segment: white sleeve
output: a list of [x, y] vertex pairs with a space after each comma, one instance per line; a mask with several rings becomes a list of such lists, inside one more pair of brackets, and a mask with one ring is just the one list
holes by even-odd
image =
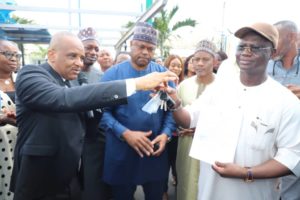
[[130, 78], [132, 79], [126, 79], [126, 88], [127, 96], [131, 96], [132, 94], [136, 93], [136, 83], [134, 78]]
[[276, 139], [278, 150], [274, 158], [276, 160], [284, 165], [290, 169], [296, 176], [300, 177], [300, 106], [298, 98], [294, 104], [288, 103], [290, 104], [285, 104], [285, 108], [283, 112], [282, 111], [282, 116], [280, 126], [278, 132], [277, 141]]

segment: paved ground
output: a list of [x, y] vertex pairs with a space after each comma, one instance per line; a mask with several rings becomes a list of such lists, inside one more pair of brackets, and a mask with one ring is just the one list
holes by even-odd
[[[176, 192], [176, 188], [172, 185], [171, 180], [170, 178], [169, 181], [169, 186], [168, 191], [169, 199], [167, 200], [176, 200], [176, 195], [174, 194], [176, 194], [175, 190]], [[144, 196], [143, 191], [141, 186], [138, 186], [137, 190], [135, 194], [135, 200], [144, 200]], [[170, 175], [169, 177], [171, 177]]]

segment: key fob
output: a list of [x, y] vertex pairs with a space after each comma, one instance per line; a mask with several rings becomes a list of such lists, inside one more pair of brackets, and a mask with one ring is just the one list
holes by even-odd
[[153, 148], [154, 152], [158, 150], [159, 148], [159, 144], [157, 143], [155, 143]]

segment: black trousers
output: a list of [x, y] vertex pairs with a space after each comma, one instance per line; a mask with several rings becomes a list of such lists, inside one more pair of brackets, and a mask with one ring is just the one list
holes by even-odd
[[105, 141], [101, 138], [97, 137], [97, 138], [88, 139], [86, 138], [84, 143], [82, 159], [83, 171], [83, 183], [82, 200], [108, 200], [112, 198], [112, 194], [111, 187], [107, 184], [102, 181], [104, 163], [105, 145]]
[[81, 188], [78, 177], [74, 177], [76, 178], [73, 178], [69, 186], [68, 186], [64, 192], [58, 194], [46, 196], [39, 198], [33, 200], [81, 200]]

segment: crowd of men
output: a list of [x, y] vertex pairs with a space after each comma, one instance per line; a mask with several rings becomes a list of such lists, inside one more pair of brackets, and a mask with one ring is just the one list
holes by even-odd
[[[4, 111], [0, 120], [1, 126], [12, 125], [18, 130], [13, 134], [17, 138], [16, 144], [6, 136], [12, 134], [0, 128], [1, 138], [0, 144], [5, 143], [12, 155], [1, 154], [1, 161], [9, 159], [13, 162], [8, 170], [2, 172], [0, 199], [31, 200], [133, 200], [137, 186], [142, 186], [145, 200], [153, 200], [168, 199], [165, 187], [169, 175], [170, 161], [168, 153], [171, 149], [168, 144], [174, 135], [178, 136], [178, 153], [174, 177], [178, 200], [251, 200], [255, 199], [286, 200], [300, 199], [300, 86], [298, 32], [296, 24], [291, 21], [280, 21], [273, 25], [265, 23], [255, 23], [238, 29], [234, 34], [240, 41], [236, 49], [235, 62], [223, 52], [218, 50], [212, 41], [202, 40], [198, 43], [188, 63], [192, 64], [194, 76], [184, 78], [184, 62], [177, 56], [170, 57], [177, 59], [177, 68], [169, 62], [176, 70], [154, 60], [155, 52], [158, 42], [157, 31], [149, 23], [141, 22], [136, 24], [130, 45], [130, 53], [120, 52], [114, 60], [109, 52], [101, 48], [96, 31], [90, 27], [80, 30], [77, 35], [69, 32], [60, 32], [53, 35], [49, 45], [46, 62], [38, 66], [27, 65], [18, 70], [17, 80], [11, 85], [9, 79], [19, 62], [19, 52], [15, 44], [4, 40], [0, 40], [0, 73], [1, 105], [6, 94], [13, 89], [15, 98], [15, 107]], [[6, 90], [8, 86], [15, 86]]]

